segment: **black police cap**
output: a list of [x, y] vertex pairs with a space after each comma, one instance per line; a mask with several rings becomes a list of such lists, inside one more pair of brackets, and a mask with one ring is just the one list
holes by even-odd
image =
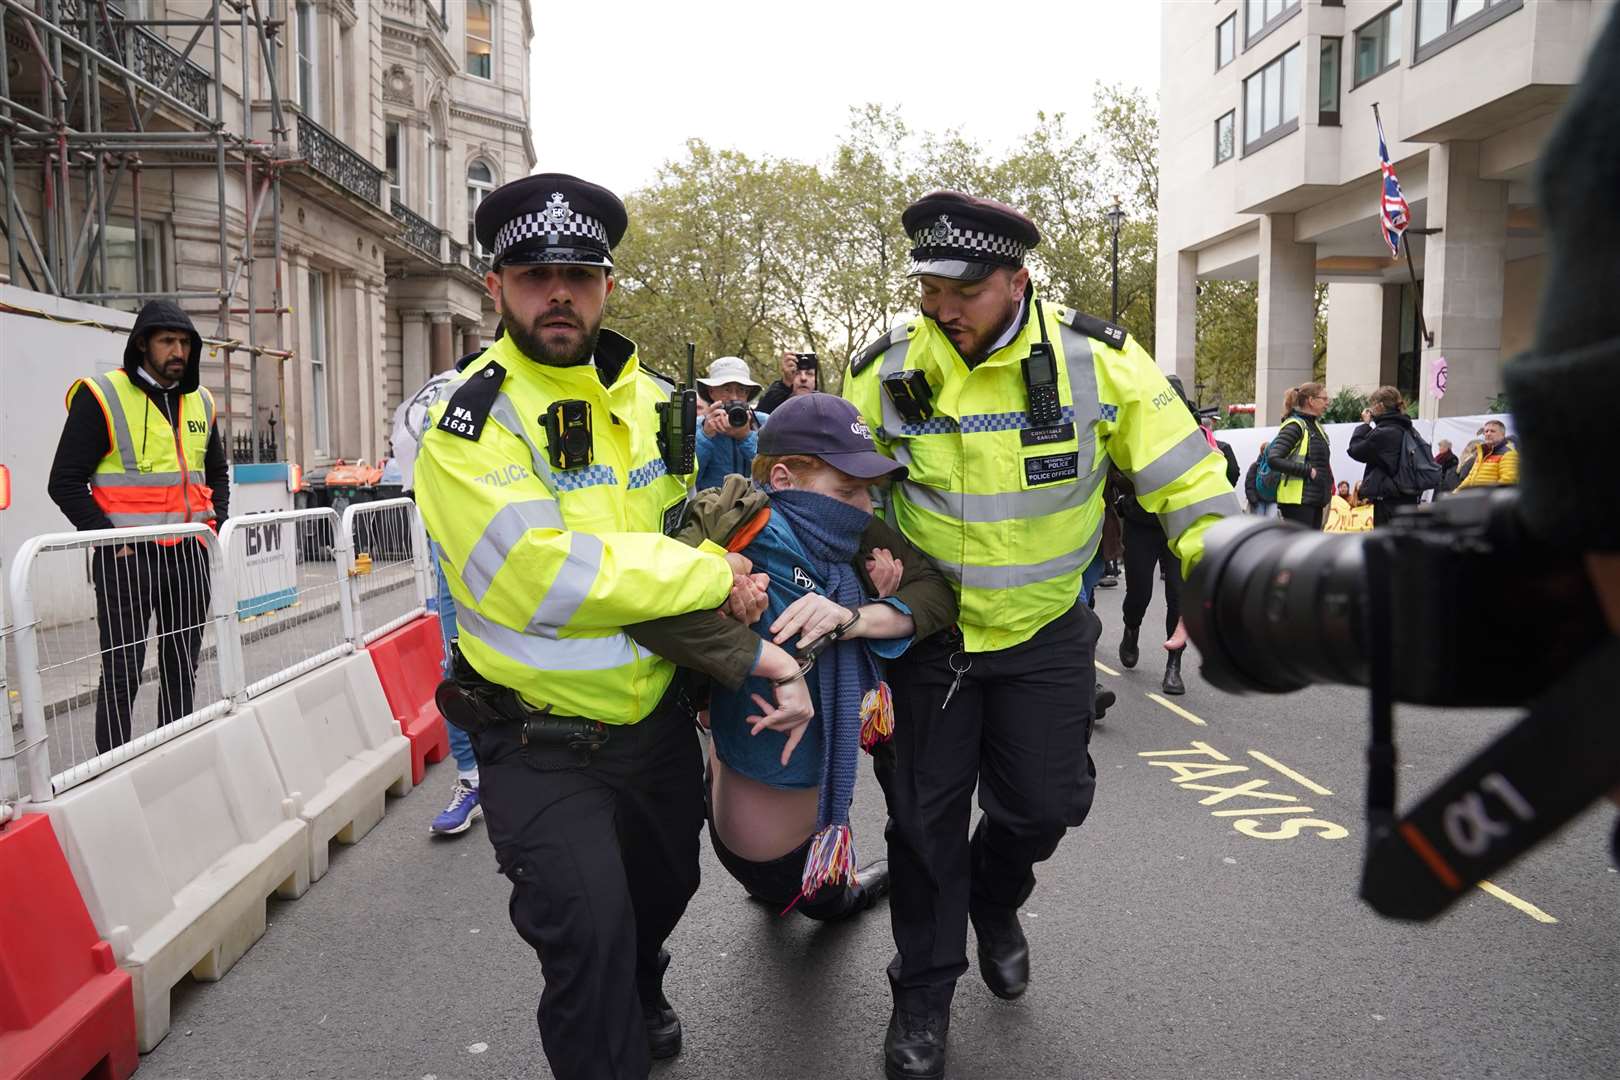
[[1039, 244], [1040, 234], [1032, 221], [1012, 206], [950, 190], [940, 190], [928, 193], [910, 205], [902, 214], [902, 225], [912, 242], [910, 276], [929, 275], [973, 282], [987, 276], [998, 266], [1022, 267], [1026, 252]]
[[629, 219], [622, 201], [608, 189], [564, 173], [543, 173], [524, 177], [501, 186], [480, 202], [475, 215], [475, 233], [482, 248], [490, 253], [493, 267], [544, 263], [588, 265], [612, 268], [611, 251], [623, 237]]

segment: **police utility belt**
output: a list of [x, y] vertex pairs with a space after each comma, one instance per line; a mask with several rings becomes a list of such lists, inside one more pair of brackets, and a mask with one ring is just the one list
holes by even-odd
[[441, 682], [435, 693], [436, 704], [446, 720], [466, 732], [476, 734], [504, 727], [515, 727], [521, 745], [569, 749], [586, 759], [608, 742], [612, 731], [606, 724], [584, 718], [563, 716], [531, 708], [514, 690], [486, 680], [465, 659], [453, 641], [450, 646], [452, 662], [452, 676]]

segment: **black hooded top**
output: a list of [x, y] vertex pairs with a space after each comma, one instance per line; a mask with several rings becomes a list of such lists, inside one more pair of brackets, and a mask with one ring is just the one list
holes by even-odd
[[[143, 306], [128, 337], [123, 360], [123, 369], [173, 427], [181, 395], [196, 391], [200, 384], [201, 338], [188, 315], [175, 302], [156, 299]], [[48, 494], [78, 530], [106, 529], [115, 527], [90, 493], [89, 479], [112, 447], [102, 409], [92, 393], [74, 393], [49, 477]], [[142, 371], [142, 354], [137, 344], [157, 329], [185, 330], [191, 337], [190, 359], [184, 374], [175, 387], [161, 388]], [[229, 464], [216, 423], [210, 432], [204, 464], [205, 481], [212, 489], [216, 524], [222, 524], [229, 514]]]

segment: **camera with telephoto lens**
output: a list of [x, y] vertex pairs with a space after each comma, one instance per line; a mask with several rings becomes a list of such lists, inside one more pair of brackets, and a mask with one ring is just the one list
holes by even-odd
[[[1610, 636], [1578, 547], [1553, 547], [1531, 535], [1519, 511], [1518, 491], [1496, 487], [1397, 512], [1388, 526], [1355, 536], [1327, 534], [1274, 518], [1228, 517], [1203, 534], [1204, 556], [1189, 578], [1182, 606], [1189, 634], [1202, 652], [1202, 675], [1225, 692], [1288, 693], [1321, 682], [1365, 686], [1370, 690], [1367, 804], [1368, 844], [1360, 894], [1376, 911], [1393, 918], [1422, 920], [1437, 916], [1469, 888], [1533, 846], [1620, 782], [1620, 725], [1612, 721], [1613, 702], [1620, 699], [1620, 640]], [[1528, 715], [1397, 820], [1393, 707], [1395, 703], [1468, 707], [1528, 706]]]
[[724, 411], [729, 423], [732, 428], [743, 428], [748, 426], [752, 419], [752, 410], [745, 402], [725, 402]]

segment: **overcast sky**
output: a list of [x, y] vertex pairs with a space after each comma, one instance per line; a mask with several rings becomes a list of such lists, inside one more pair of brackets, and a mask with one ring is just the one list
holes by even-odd
[[[1077, 128], [1089, 125], [1093, 84], [1123, 82], [1154, 91], [1158, 84], [1160, 5], [1149, 0], [979, 0], [975, 3], [828, 0], [797, 4], [711, 0], [683, 3], [620, 0], [565, 14], [536, 4], [531, 111], [539, 171], [567, 171], [625, 193], [652, 182], [661, 163], [680, 156], [688, 137], [755, 155], [822, 161], [848, 123], [850, 107], [872, 102], [899, 108], [911, 129], [941, 131], [955, 126], [980, 143], [999, 148], [1033, 126], [1037, 110], [1068, 113]], [[1164, 15], [1199, 0], [1167, 0]]]

